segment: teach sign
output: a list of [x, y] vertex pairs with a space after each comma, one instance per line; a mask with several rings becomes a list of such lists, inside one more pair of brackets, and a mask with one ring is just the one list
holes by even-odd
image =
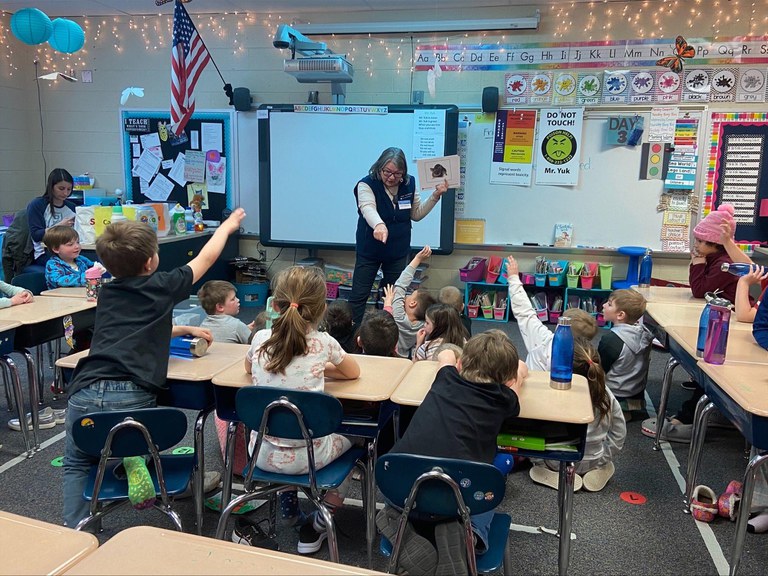
[[536, 148], [537, 154], [535, 171], [537, 184], [565, 185], [573, 186], [578, 184], [579, 172], [579, 165], [584, 108], [561, 109], [541, 109], [537, 144]]

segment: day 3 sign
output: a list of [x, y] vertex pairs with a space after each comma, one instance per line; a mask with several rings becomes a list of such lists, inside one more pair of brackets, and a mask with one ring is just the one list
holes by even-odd
[[579, 162], [581, 154], [581, 143], [584, 108], [561, 109], [542, 109], [540, 113], [540, 121], [538, 133], [536, 165], [536, 184], [568, 185], [573, 186], [578, 184], [579, 174]]

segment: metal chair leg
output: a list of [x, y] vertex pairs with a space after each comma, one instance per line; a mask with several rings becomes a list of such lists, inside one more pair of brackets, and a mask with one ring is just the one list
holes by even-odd
[[13, 386], [16, 408], [19, 417], [20, 427], [24, 443], [26, 457], [30, 458], [34, 455], [33, 447], [30, 443], [29, 433], [26, 424], [26, 419], [23, 401], [23, 397], [20, 378], [17, 367], [13, 361], [9, 356], [0, 356], [0, 362], [3, 366], [5, 375], [6, 369], [10, 377], [11, 385]]
[[668, 399], [671, 386], [672, 374], [679, 363], [674, 357], [670, 357], [665, 368], [662, 381], [662, 389], [660, 397], [659, 408], [657, 415], [657, 425], [654, 443], [653, 450], [658, 451], [660, 447], [661, 432], [666, 418], [666, 412]]
[[743, 549], [747, 528], [747, 523], [749, 518], [754, 489], [759, 469], [765, 465], [768, 460], [768, 453], [760, 455], [755, 455], [748, 464], [745, 472], [743, 488], [742, 498], [738, 511], [736, 521], [736, 530], [730, 564], [730, 576], [735, 576], [739, 566]]
[[223, 481], [221, 503], [220, 508], [222, 509], [229, 504], [231, 497], [233, 479], [234, 459], [234, 453], [236, 442], [235, 436], [238, 426], [238, 422], [234, 421], [230, 421], [227, 426], [225, 452], [225, 477]]
[[684, 497], [685, 513], [690, 513], [690, 507], [692, 495], [696, 484], [697, 473], [704, 441], [706, 437], [709, 415], [715, 407], [705, 393], [701, 398], [697, 404], [694, 419], [693, 435], [689, 451], [686, 478], [686, 491]]

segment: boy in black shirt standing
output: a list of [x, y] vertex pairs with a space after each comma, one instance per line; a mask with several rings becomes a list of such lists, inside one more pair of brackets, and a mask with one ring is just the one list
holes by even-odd
[[[70, 384], [66, 426], [67, 434], [64, 461], [64, 519], [67, 526], [74, 528], [89, 512], [89, 504], [82, 496], [93, 459], [76, 447], [72, 438], [72, 427], [88, 412], [147, 408], [156, 406], [157, 393], [165, 387], [172, 329], [172, 310], [177, 303], [189, 297], [193, 283], [200, 279], [218, 258], [230, 234], [238, 231], [246, 212], [237, 208], [217, 230], [195, 258], [185, 265], [167, 272], [157, 272], [159, 259], [156, 233], [146, 224], [134, 221], [119, 222], [108, 226], [96, 243], [97, 256], [115, 279], [102, 287], [97, 304], [94, 332], [90, 353], [78, 363]], [[138, 508], [151, 506], [155, 493], [143, 458], [124, 459], [128, 479], [131, 502]]]

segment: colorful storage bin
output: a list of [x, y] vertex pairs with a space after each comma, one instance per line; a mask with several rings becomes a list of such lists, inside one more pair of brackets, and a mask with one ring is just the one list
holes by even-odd
[[463, 282], [478, 282], [482, 281], [485, 272], [487, 259], [483, 257], [472, 257], [464, 267], [460, 268], [460, 280]]

